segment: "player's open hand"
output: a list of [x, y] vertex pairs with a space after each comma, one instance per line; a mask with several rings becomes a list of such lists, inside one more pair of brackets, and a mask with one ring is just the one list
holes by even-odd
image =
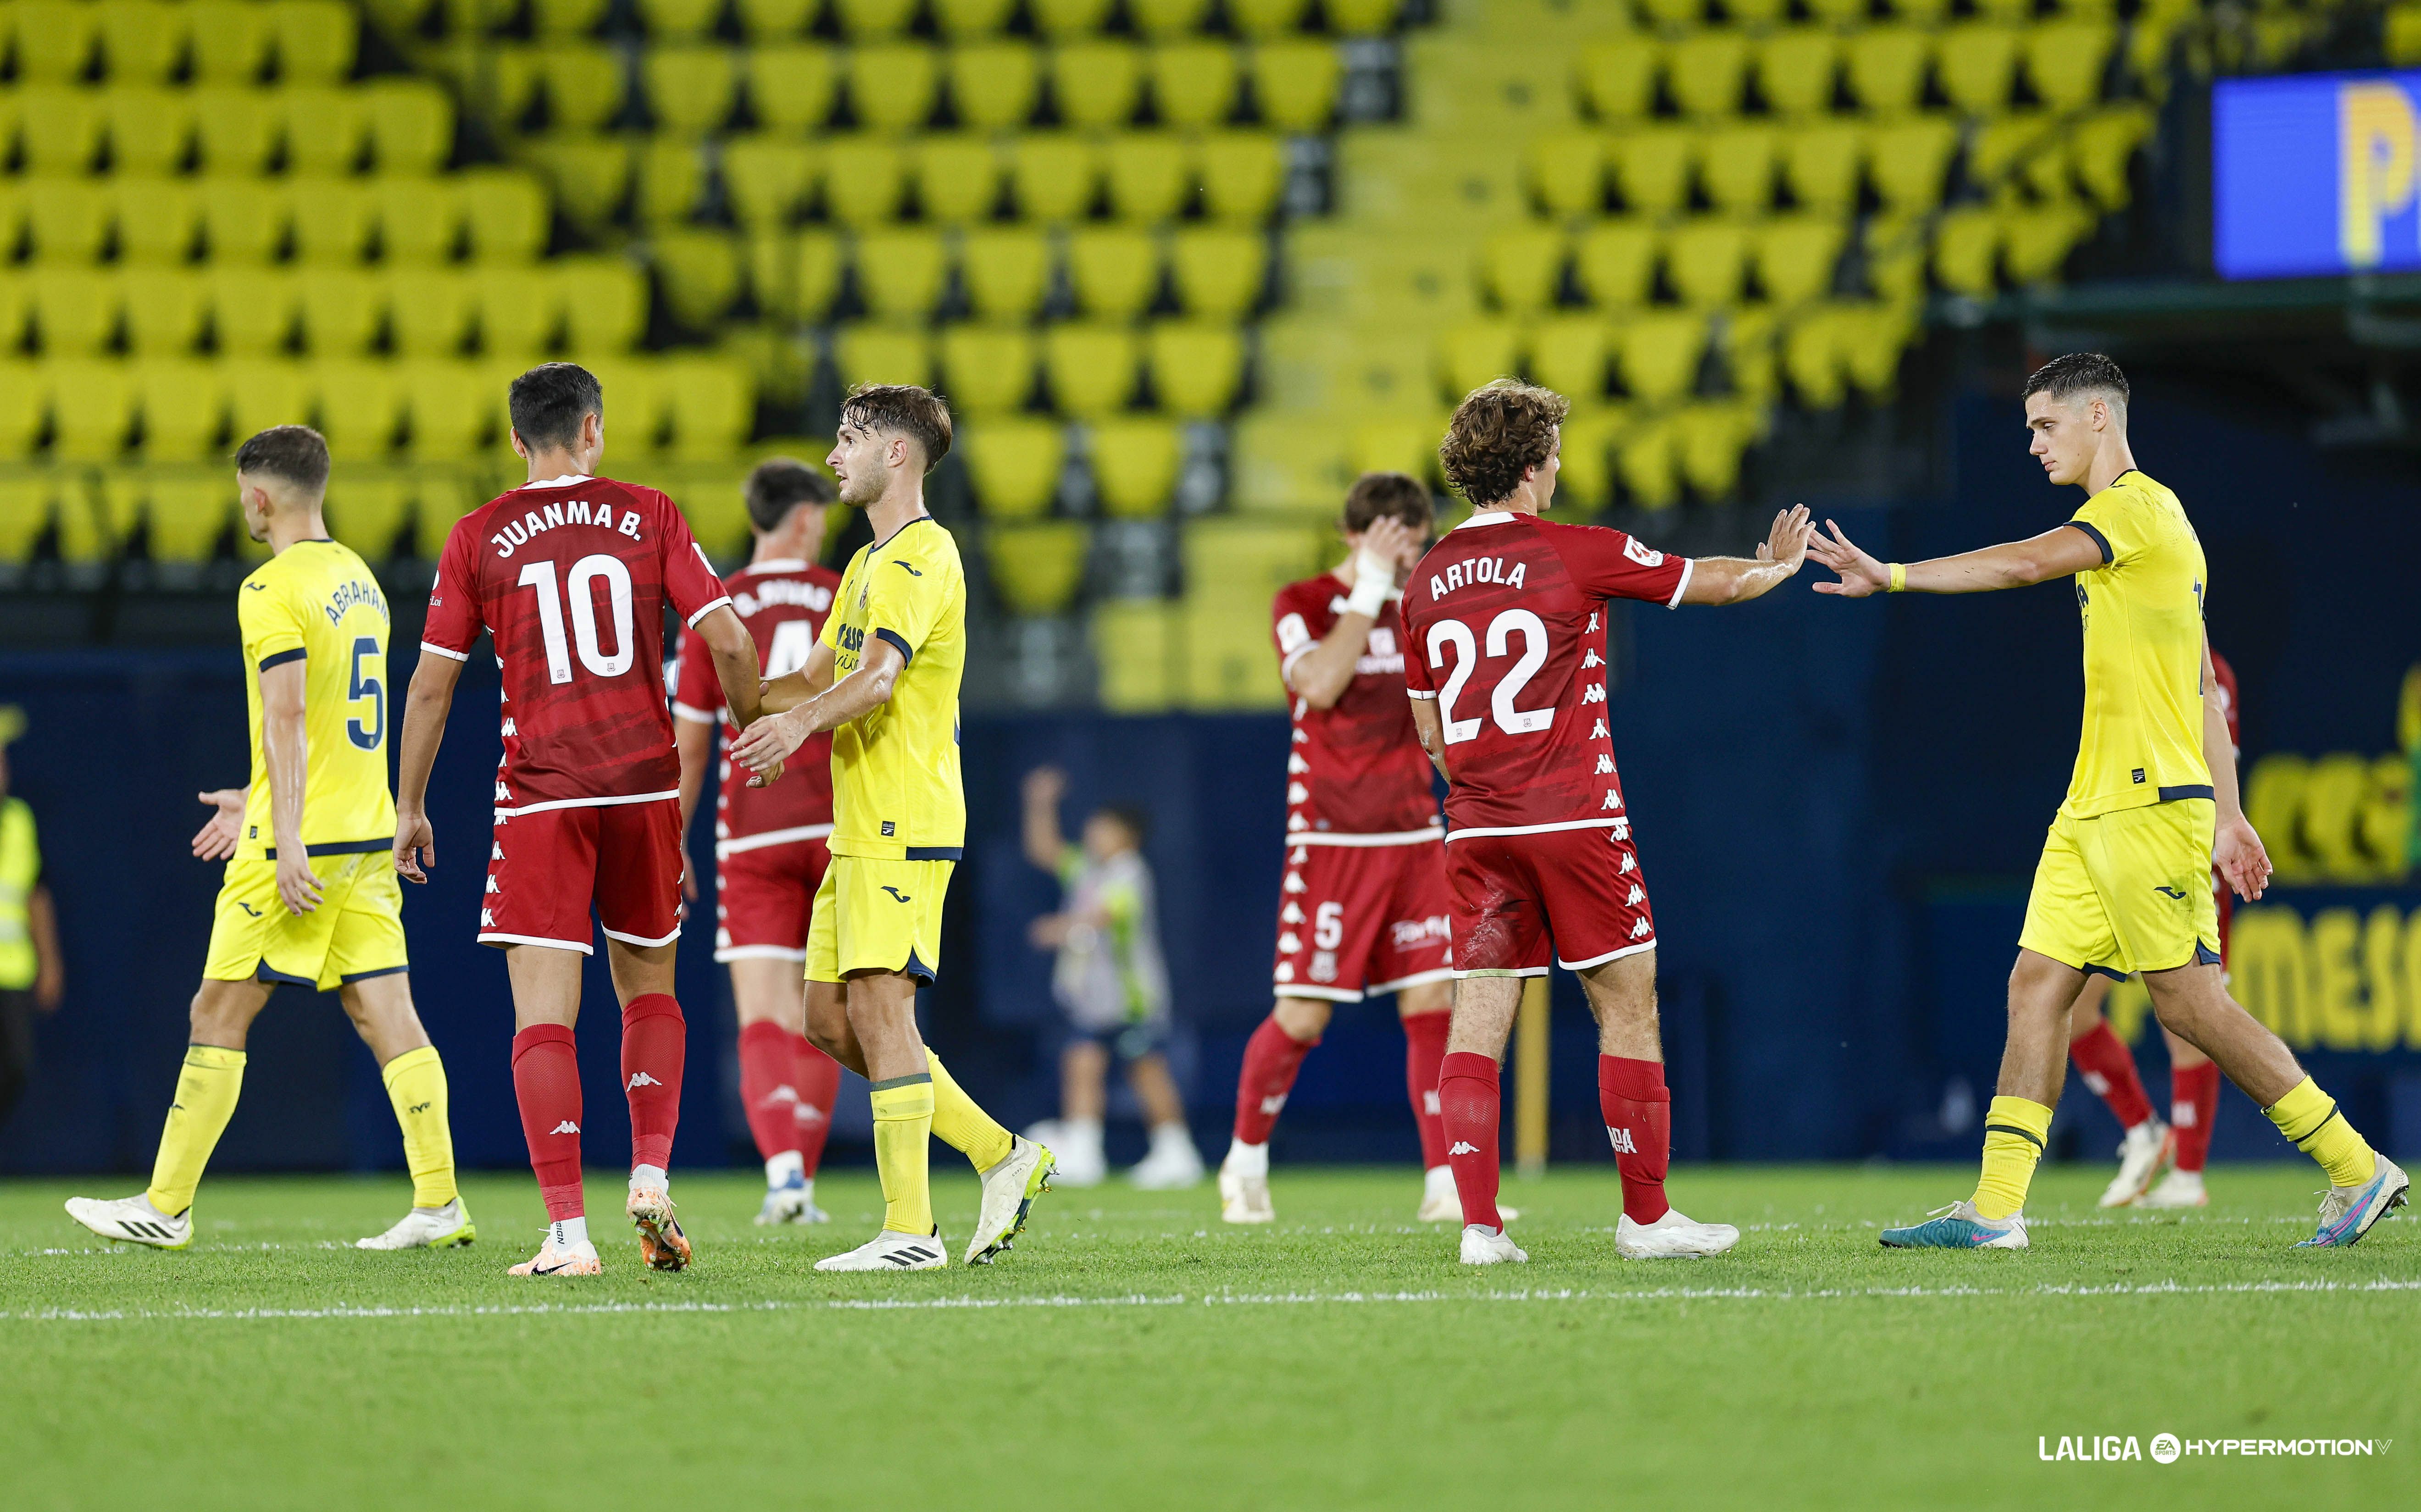
[[435, 866], [433, 830], [425, 813], [398, 808], [393, 853], [394, 865], [398, 873], [407, 881], [425, 884], [428, 880], [424, 867]]
[[1360, 549], [1373, 558], [1392, 568], [1398, 581], [1414, 568], [1427, 548], [1427, 538], [1395, 516], [1381, 516], [1364, 533]]
[[812, 732], [796, 710], [760, 717], [747, 727], [730, 752], [731, 758], [755, 774], [747, 786], [759, 788], [778, 780], [788, 757], [801, 746]]
[[315, 912], [323, 896], [323, 884], [311, 869], [307, 855], [293, 848], [282, 848], [275, 865], [277, 892], [290, 913], [298, 916]]
[[2214, 837], [2213, 864], [2226, 885], [2241, 898], [2248, 902], [2259, 900], [2271, 877], [2272, 866], [2262, 841], [2247, 819], [2241, 815], [2219, 823]]
[[1824, 522], [1830, 538], [1821, 532], [1811, 533], [1806, 545], [1807, 554], [1839, 575], [1838, 583], [1818, 583], [1813, 585], [1818, 593], [1855, 599], [1888, 590], [1890, 579], [1887, 567], [1849, 541], [1835, 522], [1828, 519]]
[[1063, 797], [1067, 787], [1067, 777], [1063, 771], [1052, 765], [1043, 765], [1031, 770], [1023, 781], [1023, 795], [1027, 804], [1047, 804], [1055, 808]]
[[1757, 548], [1757, 560], [1784, 563], [1793, 575], [1804, 563], [1813, 527], [1809, 512], [1804, 506], [1795, 506], [1776, 515], [1768, 540]]
[[246, 795], [243, 789], [220, 789], [198, 793], [198, 801], [215, 807], [213, 815], [194, 837], [192, 843], [193, 853], [196, 858], [211, 861], [226, 860], [234, 854], [240, 843]]

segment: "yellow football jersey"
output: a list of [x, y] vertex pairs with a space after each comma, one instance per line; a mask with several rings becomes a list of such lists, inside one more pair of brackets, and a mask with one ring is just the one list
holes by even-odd
[[252, 772], [239, 860], [274, 858], [271, 789], [263, 751], [262, 671], [294, 661], [305, 662], [306, 764], [303, 838], [309, 854], [365, 852], [387, 848], [395, 833], [395, 813], [388, 781], [387, 603], [372, 572], [352, 550], [331, 539], [295, 543], [253, 570], [237, 592], [246, 672]]
[[965, 582], [956, 541], [945, 528], [926, 516], [907, 523], [888, 539], [861, 549], [850, 563], [821, 638], [836, 653], [836, 681], [858, 669], [868, 638], [889, 641], [906, 660], [888, 703], [833, 731], [834, 829], [828, 844], [833, 854], [893, 860], [957, 860], [963, 845], [965, 823], [959, 737], [959, 700], [965, 656]]
[[2203, 746], [2203, 697], [2205, 557], [2177, 495], [2139, 471], [2129, 471], [2089, 499], [2070, 522], [2100, 545], [2104, 564], [2075, 578], [2083, 629], [2085, 697], [2079, 755], [2062, 813], [2080, 818], [2161, 802], [2214, 796]]

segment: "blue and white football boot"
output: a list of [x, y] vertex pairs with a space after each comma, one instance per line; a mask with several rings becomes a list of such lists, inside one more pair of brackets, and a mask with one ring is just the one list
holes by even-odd
[[1961, 1200], [1933, 1210], [1927, 1222], [1914, 1225], [1882, 1230], [1879, 1240], [1883, 1247], [1909, 1249], [1937, 1248], [2024, 1250], [2029, 1244], [2023, 1212], [1999, 1220], [1983, 1219], [1969, 1200]]
[[2294, 1247], [2348, 1247], [2359, 1241], [2388, 1210], [2406, 1204], [2411, 1184], [2408, 1175], [2383, 1155], [2378, 1155], [2373, 1178], [2359, 1187], [2332, 1187], [2322, 1197], [2317, 1233]]

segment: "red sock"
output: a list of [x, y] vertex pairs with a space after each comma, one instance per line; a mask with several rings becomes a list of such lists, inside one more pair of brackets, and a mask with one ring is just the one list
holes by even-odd
[[1304, 1056], [1319, 1041], [1298, 1041], [1285, 1032], [1273, 1015], [1262, 1022], [1248, 1043], [1240, 1074], [1234, 1138], [1247, 1145], [1266, 1145]]
[[796, 1142], [802, 1156], [804, 1176], [811, 1178], [816, 1175], [830, 1130], [832, 1111], [836, 1100], [841, 1067], [835, 1059], [810, 1043], [803, 1035], [789, 1037], [795, 1068], [793, 1084], [798, 1095], [795, 1110]]
[[1503, 1229], [1498, 1210], [1500, 1093], [1497, 1063], [1490, 1056], [1470, 1052], [1454, 1052], [1443, 1056], [1438, 1085], [1444, 1135], [1448, 1139], [1447, 1162], [1452, 1167], [1465, 1224]]
[[746, 1119], [761, 1161], [799, 1148], [800, 1125], [797, 1109], [801, 1095], [794, 1077], [797, 1064], [790, 1033], [773, 1021], [758, 1021], [741, 1026], [738, 1047], [741, 1090]]
[[1445, 1052], [1451, 1014], [1434, 1011], [1402, 1019], [1407, 1049], [1406, 1061], [1407, 1089], [1419, 1134], [1424, 1170], [1447, 1164], [1438, 1086], [1439, 1070]]
[[2132, 1129], [2155, 1115], [2143, 1087], [2132, 1052], [2105, 1021], [2085, 1035], [2071, 1040], [2070, 1056], [2089, 1089], [2103, 1100], [2124, 1129]]
[[2206, 1062], [2195, 1067], [2172, 1068], [2172, 1127], [2176, 1134], [2175, 1168], [2188, 1173], [2200, 1173], [2206, 1166], [2222, 1077], [2215, 1063]]
[[669, 994], [647, 994], [633, 999], [624, 1009], [621, 1064], [632, 1127], [632, 1164], [666, 1168], [678, 1121], [685, 1050], [685, 1023], [678, 1002]]
[[580, 1130], [583, 1103], [574, 1037], [570, 1027], [541, 1023], [522, 1030], [513, 1037], [511, 1067], [516, 1098], [533, 1166], [550, 1222], [584, 1216]]
[[1664, 1082], [1663, 1063], [1601, 1054], [1598, 1061], [1601, 1115], [1615, 1151], [1623, 1192], [1624, 1213], [1635, 1224], [1652, 1224], [1671, 1209], [1663, 1190], [1669, 1163], [1670, 1130], [1670, 1097]]

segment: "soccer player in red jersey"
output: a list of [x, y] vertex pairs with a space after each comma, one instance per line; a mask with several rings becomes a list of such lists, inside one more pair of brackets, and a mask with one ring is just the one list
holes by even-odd
[[581, 1095], [573, 1036], [595, 907], [622, 1014], [622, 1060], [633, 1137], [629, 1213], [651, 1268], [680, 1270], [691, 1255], [669, 1199], [666, 1167], [678, 1116], [684, 1052], [684, 1021], [673, 992], [682, 869], [679, 764], [664, 685], [663, 622], [668, 605], [705, 640], [733, 723], [745, 727], [759, 712], [759, 666], [748, 631], [673, 501], [661, 492], [593, 475], [603, 450], [601, 387], [588, 371], [554, 362], [522, 374], [509, 389], [513, 446], [528, 462], [528, 483], [469, 513], [452, 528], [441, 556], [402, 730], [395, 858], [399, 873], [417, 883], [435, 856], [425, 794], [460, 672], [483, 629], [492, 635], [503, 679], [503, 758], [495, 778], [493, 834], [477, 940], [504, 947], [515, 1008], [513, 1084], [551, 1226], [539, 1253], [514, 1275], [595, 1274], [601, 1267], [586, 1230], [581, 1183]]
[[[824, 1222], [812, 1192], [838, 1083], [840, 1066], [806, 1039], [803, 971], [811, 902], [829, 863], [833, 803], [828, 733], [808, 740], [786, 782], [758, 787], [726, 757], [721, 768], [716, 811], [717, 918], [715, 959], [728, 969], [738, 1021], [741, 1095], [768, 1180], [758, 1224]], [[835, 489], [822, 474], [795, 459], [762, 461], [751, 474], [743, 491], [755, 542], [750, 565], [724, 581], [769, 679], [803, 668], [831, 610], [840, 575], [816, 562]], [[694, 629], [680, 635], [673, 694], [684, 836], [705, 785], [717, 725], [726, 750], [740, 736], [724, 709], [709, 642]], [[685, 877], [684, 895], [695, 898], [695, 881]]]
[[1348, 554], [1336, 569], [1281, 589], [1272, 608], [1280, 671], [1293, 695], [1288, 780], [1288, 860], [1280, 900], [1273, 1009], [1248, 1042], [1239, 1079], [1233, 1137], [1218, 1178], [1225, 1222], [1272, 1223], [1267, 1143], [1302, 1062], [1323, 1034], [1335, 1005], [1394, 993], [1407, 1040], [1407, 1083], [1427, 1172], [1420, 1221], [1460, 1221], [1438, 1110], [1437, 1075], [1445, 1046], [1451, 990], [1445, 851], [1430, 773], [1405, 697], [1398, 586], [1428, 544], [1434, 514], [1427, 487], [1402, 473], [1362, 475], [1347, 496], [1341, 529]]
[[1464, 1219], [1460, 1255], [1465, 1265], [1527, 1260], [1505, 1234], [1499, 1208], [1499, 1062], [1526, 978], [1546, 975], [1551, 960], [1579, 974], [1601, 1030], [1600, 1102], [1624, 1191], [1616, 1250], [1629, 1259], [1720, 1255], [1738, 1240], [1736, 1227], [1691, 1221], [1664, 1196], [1670, 1124], [1656, 1013], [1654, 926], [1612, 751], [1606, 710], [1604, 609], [1610, 598], [1665, 604], [1735, 604], [1765, 594], [1798, 571], [1810, 530], [1804, 507], [1779, 514], [1756, 560], [1667, 556], [1617, 530], [1548, 523], [1568, 400], [1551, 391], [1503, 379], [1469, 395], [1455, 413], [1440, 452], [1448, 479], [1476, 508], [1415, 565], [1402, 597], [1408, 689], [1423, 745], [1449, 785], [1446, 805], [1455, 990], [1451, 1034], [1439, 1082], [1445, 1137]]
[[[2163, 1026], [2171, 1065], [2172, 1114], [2165, 1125], [2152, 1110], [2130, 1047], [2108, 1026], [2103, 1012], [2113, 980], [2105, 974], [2090, 974], [2072, 1010], [2070, 1054], [2086, 1086], [2108, 1106], [2126, 1132], [2118, 1152], [2122, 1165], [2100, 1200], [2100, 1207], [2190, 1208], [2209, 1205], [2204, 1177], [2222, 1073], [2209, 1056]], [[2238, 687], [2231, 666], [2213, 649], [2210, 657], [2230, 742], [2241, 753]], [[2234, 896], [2215, 867], [2212, 878], [2223, 974], [2226, 967]]]

